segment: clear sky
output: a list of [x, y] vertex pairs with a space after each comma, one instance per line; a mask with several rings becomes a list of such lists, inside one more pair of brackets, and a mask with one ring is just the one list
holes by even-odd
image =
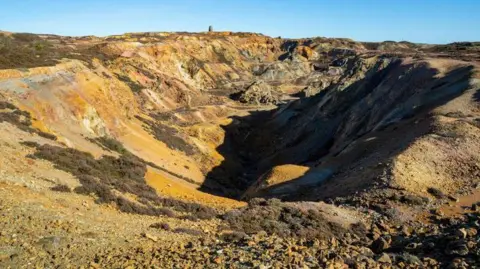
[[64, 35], [93, 35], [102, 36], [129, 32], [152, 31], [206, 31], [209, 25], [213, 25], [215, 30], [257, 32], [272, 36], [278, 36], [294, 38], [319, 36], [334, 37], [347, 37], [362, 41], [404, 40], [427, 43], [446, 43], [456, 41], [480, 41], [480, 0], [251, 0], [71, 0], [0, 0], [0, 30], [19, 32], [48, 33]]

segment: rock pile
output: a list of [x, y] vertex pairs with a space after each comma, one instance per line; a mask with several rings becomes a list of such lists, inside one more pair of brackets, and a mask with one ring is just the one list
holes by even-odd
[[245, 89], [244, 91], [240, 93], [238, 100], [243, 103], [251, 104], [256, 105], [277, 105], [280, 101], [280, 94], [275, 91], [272, 86], [268, 84], [263, 81], [256, 81]]

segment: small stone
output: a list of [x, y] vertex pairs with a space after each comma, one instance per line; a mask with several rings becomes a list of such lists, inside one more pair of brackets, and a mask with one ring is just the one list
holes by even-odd
[[454, 202], [459, 202], [459, 198], [451, 195], [449, 195], [448, 198], [449, 199]]
[[429, 268], [433, 267], [439, 264], [438, 263], [438, 262], [434, 259], [427, 257], [425, 258], [423, 258], [424, 264], [425, 265]]
[[455, 233], [456, 236], [462, 239], [465, 239], [467, 236], [467, 232], [465, 228], [460, 228], [462, 229], [458, 229]]
[[473, 228], [470, 228], [466, 229], [467, 235], [469, 237], [473, 237], [477, 235], [478, 234], [478, 230], [477, 229], [472, 227]]
[[414, 250], [418, 248], [419, 244], [414, 242], [410, 243], [405, 247], [407, 250]]
[[403, 253], [402, 256], [403, 261], [407, 263], [407, 264], [414, 265], [421, 265], [422, 263], [420, 259], [417, 256], [409, 254], [410, 253]]
[[378, 262], [387, 264], [391, 264], [392, 262], [390, 256], [386, 253], [384, 253], [380, 255], [377, 259]]
[[332, 237], [330, 241], [330, 242], [333, 247], [337, 247], [338, 246], [338, 242], [335, 237]]
[[454, 218], [449, 218], [448, 221], [450, 225], [459, 225], [460, 223], [460, 221], [458, 219]]
[[434, 211], [433, 209], [433, 214], [437, 216], [441, 216], [440, 217], [444, 216], [444, 213], [439, 209], [435, 209]]
[[366, 257], [372, 257], [374, 256], [374, 252], [369, 248], [365, 247], [361, 247], [358, 251], [359, 253]]
[[389, 236], [384, 236], [386, 237], [381, 237], [374, 241], [371, 246], [372, 251], [376, 253], [380, 253], [389, 248], [390, 246], [391, 240]]
[[411, 235], [411, 231], [410, 230], [407, 226], [403, 226], [402, 228], [402, 232], [404, 236], [408, 236], [407, 237]]
[[459, 258], [456, 258], [452, 260], [452, 261], [448, 267], [448, 268], [463, 269], [469, 268], [468, 265], [463, 259]]
[[214, 259], [214, 263], [219, 264], [223, 263], [222, 262], [222, 258], [221, 257], [217, 257]]
[[12, 247], [0, 247], [0, 261], [8, 259], [13, 256], [17, 254], [18, 252], [18, 250]]
[[150, 234], [148, 233], [143, 233], [142, 235], [146, 238], [147, 238], [155, 242], [159, 241], [158, 240], [158, 237]]
[[38, 243], [40, 245], [46, 250], [51, 250], [56, 249], [59, 247], [62, 240], [61, 237], [55, 236], [51, 236], [49, 237], [45, 237], [39, 240]]

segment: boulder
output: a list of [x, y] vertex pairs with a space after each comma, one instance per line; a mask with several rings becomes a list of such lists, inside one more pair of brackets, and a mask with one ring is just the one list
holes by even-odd
[[390, 247], [391, 242], [391, 238], [388, 236], [383, 236], [385, 237], [381, 237], [374, 241], [373, 242], [370, 248], [371, 248], [372, 251], [376, 253], [381, 253]]
[[319, 93], [322, 89], [322, 87], [316, 87], [309, 85], [297, 94], [300, 97], [310, 97], [315, 95]]

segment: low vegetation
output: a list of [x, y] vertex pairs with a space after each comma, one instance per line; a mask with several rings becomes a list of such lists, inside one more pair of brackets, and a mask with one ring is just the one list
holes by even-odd
[[68, 186], [63, 184], [58, 184], [60, 185], [57, 185], [51, 188], [51, 190], [59, 192], [69, 192], [67, 193], [71, 192], [70, 186], [69, 188]]
[[238, 210], [233, 210], [224, 215], [224, 219], [230, 224], [233, 229], [248, 234], [253, 234], [264, 230], [268, 235], [275, 234], [282, 237], [290, 237], [294, 236], [306, 238], [326, 238], [346, 232], [343, 228], [326, 220], [320, 212], [316, 210], [302, 210], [298, 208], [282, 202], [277, 199], [266, 200], [262, 199], [252, 199], [248, 206]]
[[[131, 155], [131, 153], [126, 149], [124, 147], [119, 141], [111, 137], [106, 136], [102, 136], [102, 137], [95, 138], [91, 138], [88, 140], [102, 147], [103, 149], [116, 152], [123, 155]], [[135, 158], [137, 158], [147, 165], [148, 165], [157, 169], [161, 170], [186, 181], [193, 184], [198, 184], [198, 183], [191, 179], [182, 175], [172, 172], [151, 162], [146, 161], [137, 157]], [[184, 168], [188, 169], [190, 168], [186, 167]]]
[[45, 138], [52, 140], [57, 140], [56, 136], [39, 130], [32, 127], [32, 119], [30, 113], [26, 111], [21, 110], [14, 105], [8, 102], [0, 101], [0, 122], [7, 122], [15, 126], [21, 130], [26, 132], [33, 133]]
[[[159, 197], [154, 189], [145, 183], [144, 176], [147, 169], [144, 161], [127, 151], [118, 158], [110, 156], [103, 156], [99, 159], [95, 159], [90, 153], [84, 152], [71, 148], [65, 148], [47, 144], [41, 145], [29, 142], [24, 144], [30, 146], [36, 147], [36, 152], [29, 157], [47, 160], [53, 162], [56, 168], [70, 173], [76, 176], [82, 185], [74, 190], [78, 194], [95, 195], [98, 203], [114, 203], [122, 212], [156, 216], [161, 215], [172, 217], [176, 216], [173, 210], [186, 213], [191, 214], [193, 218], [204, 219], [209, 219], [214, 217], [218, 214], [214, 209], [195, 203], [191, 203], [164, 197]], [[124, 149], [119, 142], [113, 142], [109, 139], [102, 139], [102, 141], [111, 141], [106, 143], [116, 149]], [[126, 198], [126, 194], [133, 195], [137, 199], [130, 199]]]
[[196, 236], [200, 236], [204, 233], [198, 230], [187, 228], [177, 228], [173, 230], [173, 232], [178, 233], [182, 233], [191, 235]]
[[156, 139], [165, 143], [169, 148], [185, 152], [188, 155], [192, 155], [196, 153], [197, 149], [182, 138], [179, 133], [175, 128], [168, 126], [157, 121], [151, 121], [140, 117], [136, 117], [140, 120], [145, 123], [145, 127]]
[[65, 58], [81, 60], [88, 64], [95, 58], [102, 60], [107, 60], [111, 58], [104, 54], [94, 47], [77, 47], [71, 44], [67, 44], [68, 38], [56, 36], [42, 37], [36, 34], [24, 33], [14, 33], [10, 35], [2, 33], [0, 33], [0, 69], [23, 68], [30, 68], [44, 66], [52, 66], [58, 63]]
[[127, 76], [118, 74], [116, 74], [117, 78], [121, 81], [125, 83], [134, 93], [139, 93], [144, 87], [140, 84], [134, 81]]
[[120, 154], [127, 154], [127, 152], [128, 152], [120, 142], [113, 138], [107, 136], [104, 136], [96, 138], [92, 139], [89, 139], [90, 141], [95, 143], [103, 148], [107, 150], [114, 151]]
[[150, 225], [149, 227], [153, 229], [157, 229], [164, 230], [168, 231], [172, 229], [171, 228], [169, 224], [167, 223], [163, 223], [163, 222], [161, 223], [155, 223]]
[[52, 53], [51, 44], [47, 41], [40, 39], [37, 35], [22, 33], [18, 33], [11, 36], [0, 34], [0, 69], [20, 67], [24, 68], [29, 67], [54, 65], [57, 61], [53, 59], [50, 54]]

